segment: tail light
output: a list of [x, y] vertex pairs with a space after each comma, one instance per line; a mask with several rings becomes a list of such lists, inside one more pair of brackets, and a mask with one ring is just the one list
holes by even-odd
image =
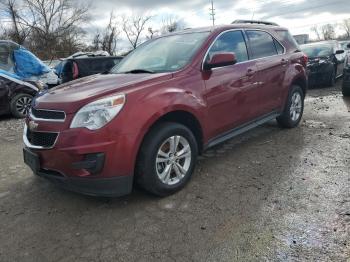
[[307, 66], [308, 60], [308, 56], [306, 54], [303, 54], [302, 58], [301, 56], [301, 63], [305, 68]]
[[79, 70], [78, 66], [76, 62], [73, 62], [73, 79], [77, 79], [79, 75]]

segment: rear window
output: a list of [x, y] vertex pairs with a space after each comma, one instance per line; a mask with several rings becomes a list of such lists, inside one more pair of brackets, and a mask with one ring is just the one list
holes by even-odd
[[274, 40], [271, 35], [265, 32], [261, 31], [255, 31], [251, 30], [246, 32], [250, 43], [251, 53], [252, 59], [257, 59], [270, 56], [277, 55], [277, 51], [275, 45]]

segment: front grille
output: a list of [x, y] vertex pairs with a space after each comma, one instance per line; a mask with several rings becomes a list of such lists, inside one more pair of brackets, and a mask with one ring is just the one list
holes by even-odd
[[36, 132], [30, 131], [28, 128], [27, 133], [27, 138], [31, 145], [45, 148], [49, 148], [53, 147], [55, 143], [58, 136], [58, 133], [52, 133], [40, 132]]
[[45, 110], [32, 108], [31, 110], [31, 114], [34, 118], [39, 119], [49, 120], [64, 121], [65, 117], [65, 113], [62, 111]]

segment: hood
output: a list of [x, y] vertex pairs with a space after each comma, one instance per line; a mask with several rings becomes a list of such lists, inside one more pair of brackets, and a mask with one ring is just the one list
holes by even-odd
[[160, 74], [120, 74], [98, 75], [91, 76], [76, 80], [59, 86], [37, 96], [34, 102], [34, 107], [42, 109], [61, 110], [65, 111], [67, 113], [75, 113], [84, 105], [101, 97], [106, 96], [120, 92], [128, 93], [134, 88], [142, 86], [145, 86], [167, 80], [172, 78], [172, 73], [162, 73]]

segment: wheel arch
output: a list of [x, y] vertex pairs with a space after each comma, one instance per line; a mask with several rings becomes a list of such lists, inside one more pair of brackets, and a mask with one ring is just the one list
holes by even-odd
[[146, 130], [147, 130], [143, 135], [138, 151], [139, 151], [145, 137], [148, 133], [160, 123], [167, 122], [172, 122], [181, 124], [185, 126], [189, 129], [190, 129], [193, 134], [195, 137], [198, 145], [199, 153], [201, 153], [203, 149], [203, 143], [204, 145], [203, 138], [204, 140], [203, 128], [199, 120], [193, 113], [188, 111], [189, 110], [178, 109], [180, 110], [175, 110], [167, 112], [151, 122], [148, 126]]

